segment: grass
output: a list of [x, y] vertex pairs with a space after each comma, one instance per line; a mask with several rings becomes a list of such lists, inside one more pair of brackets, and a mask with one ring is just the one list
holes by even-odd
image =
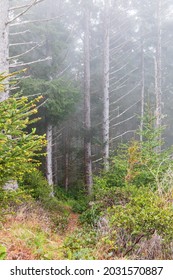
[[54, 227], [53, 223], [50, 219], [48, 213], [39, 205], [35, 205], [31, 207], [27, 212], [28, 206], [23, 207], [18, 211], [16, 215], [9, 215], [0, 232], [1, 245], [7, 247], [7, 259], [40, 259], [45, 260], [58, 259], [62, 259], [61, 249], [62, 239], [62, 234], [60, 231], [58, 235], [58, 233], [54, 231]]

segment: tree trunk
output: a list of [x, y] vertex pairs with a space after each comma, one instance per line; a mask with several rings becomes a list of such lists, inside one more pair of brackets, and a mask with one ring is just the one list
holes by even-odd
[[143, 132], [144, 116], [144, 109], [145, 95], [144, 97], [145, 93], [145, 76], [144, 59], [144, 39], [143, 24], [144, 24], [142, 21], [141, 26], [141, 115], [140, 132], [141, 132], [140, 135], [140, 139], [141, 143], [143, 141], [143, 137], [142, 132]]
[[109, 62], [110, 40], [110, 19], [109, 15], [110, 7], [110, 0], [106, 1], [105, 2], [105, 9], [104, 28], [104, 48], [103, 46], [104, 52], [104, 59], [103, 57], [104, 63], [104, 67], [103, 72], [104, 70], [103, 77], [103, 154], [104, 170], [108, 172], [109, 166], [109, 78], [110, 66]]
[[47, 180], [49, 185], [52, 186], [53, 184], [53, 177], [52, 160], [52, 146], [53, 130], [52, 125], [48, 124], [47, 129], [47, 154], [46, 158], [47, 170], [47, 175], [46, 173]]
[[64, 161], [65, 159], [64, 164], [64, 184], [66, 192], [68, 191], [69, 185], [69, 121], [68, 123], [67, 121], [66, 126], [64, 129], [64, 154], [65, 156]]
[[[1, 0], [0, 3], [0, 73], [5, 72], [5, 74], [8, 74], [9, 70], [9, 59], [8, 61], [9, 55], [9, 28], [7, 23], [8, 21], [8, 20], [9, 0]], [[9, 94], [8, 90], [8, 86], [7, 84], [6, 91], [0, 94], [0, 102], [8, 98]]]
[[66, 193], [68, 191], [69, 185], [69, 155], [68, 151], [66, 151], [65, 158], [65, 187]]
[[[9, 73], [9, 30], [8, 19], [9, 5], [9, 1], [7, 0], [1, 0], [0, 3], [0, 74], [4, 73], [5, 75]], [[6, 84], [5, 91], [0, 93], [0, 102], [4, 101], [5, 100], [9, 97], [9, 89], [8, 80], [6, 80]], [[18, 188], [18, 184], [16, 180], [10, 180], [4, 185], [4, 189], [12, 189], [14, 190]]]
[[58, 184], [58, 143], [57, 139], [58, 131], [57, 126], [54, 126], [53, 131], [54, 140], [53, 141], [53, 147], [52, 151], [53, 155], [53, 181], [56, 187]]
[[84, 36], [84, 127], [85, 131], [84, 142], [84, 155], [85, 175], [85, 181], [88, 193], [90, 196], [92, 193], [92, 187], [93, 183], [92, 176], [92, 171], [91, 150], [91, 126], [90, 105], [90, 33], [89, 29], [90, 15], [90, 10], [87, 4], [87, 2], [85, 6], [84, 19], [85, 23]]
[[[162, 60], [161, 62], [162, 56], [161, 41], [162, 37], [161, 22], [161, 0], [158, 0], [157, 9], [157, 38], [156, 55], [154, 59], [155, 63], [155, 88], [156, 106], [155, 116], [156, 118], [156, 129], [160, 129], [161, 127], [162, 108], [162, 96], [161, 98], [162, 90], [162, 74], [161, 70], [162, 64]], [[158, 140], [160, 143], [158, 147], [157, 146], [157, 151], [160, 152], [161, 150], [161, 133]]]

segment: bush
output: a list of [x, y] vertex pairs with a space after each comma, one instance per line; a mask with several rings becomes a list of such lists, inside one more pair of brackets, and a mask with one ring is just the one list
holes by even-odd
[[95, 227], [97, 226], [97, 223], [99, 219], [101, 212], [101, 208], [99, 203], [92, 203], [92, 205], [85, 211], [80, 215], [80, 222], [83, 224], [89, 224]]
[[69, 211], [64, 207], [64, 202], [65, 196], [62, 197], [62, 200], [60, 200], [56, 197], [57, 196], [53, 197], [50, 195], [52, 191], [52, 187], [48, 185], [47, 181], [39, 170], [36, 170], [28, 175], [26, 172], [22, 182], [21, 183], [22, 188], [24, 189], [26, 193], [28, 193], [36, 200], [41, 202], [43, 208], [47, 210], [48, 210], [49, 214], [50, 217], [53, 222], [55, 227], [54, 230], [61, 231], [65, 230], [67, 226], [68, 222]]
[[[0, 102], [0, 187], [10, 180], [17, 180], [22, 178], [23, 174], [27, 171], [33, 172], [34, 166], [28, 163], [40, 164], [34, 158], [42, 153], [43, 146], [46, 146], [45, 136], [38, 136], [36, 133], [36, 129], [32, 129], [30, 133], [27, 130], [28, 125], [37, 121], [36, 118], [31, 120], [31, 116], [37, 113], [36, 104], [40, 99], [40, 97], [34, 100], [30, 101], [25, 97], [17, 98], [14, 96]], [[3, 82], [7, 77], [0, 74], [0, 92], [4, 90]]]
[[94, 229], [89, 227], [88, 228], [84, 228], [76, 231], [71, 235], [66, 238], [63, 245], [63, 250], [64, 258], [70, 260], [91, 260], [95, 259], [94, 254], [94, 250], [97, 243], [97, 235], [96, 231], [92, 230]]
[[167, 243], [173, 241], [173, 210], [172, 206], [173, 192], [169, 192], [169, 200], [167, 194], [162, 196], [156, 191], [154, 192], [147, 188], [142, 188], [138, 189], [132, 186], [127, 189], [125, 188], [123, 191], [128, 194], [128, 199], [125, 203], [120, 200], [118, 204], [114, 206], [108, 208], [106, 212], [107, 219], [109, 220], [110, 232], [108, 238], [109, 239], [114, 242], [113, 250], [116, 253], [122, 254], [124, 256], [130, 252], [134, 250], [141, 240], [145, 238], [150, 239], [156, 232], [160, 237], [163, 243]]
[[52, 190], [50, 186], [48, 184], [46, 180], [42, 174], [41, 171], [37, 170], [36, 170], [31, 173], [26, 172], [24, 176], [23, 175], [23, 179], [20, 183], [21, 187], [25, 189], [25, 191], [30, 193], [32, 197], [36, 200], [40, 200], [42, 201], [50, 197], [50, 194]]
[[1, 187], [0, 188], [0, 221], [2, 222], [5, 220], [5, 216], [10, 213], [11, 214], [13, 214], [18, 207], [30, 199], [32, 198], [23, 191], [19, 189], [15, 190], [16, 191], [10, 190], [6, 190]]

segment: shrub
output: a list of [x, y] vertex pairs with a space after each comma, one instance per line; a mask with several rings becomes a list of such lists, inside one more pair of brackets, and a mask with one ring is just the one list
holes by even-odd
[[[34, 115], [37, 111], [35, 107], [36, 107], [36, 102], [40, 100], [40, 98], [30, 101], [26, 97], [22, 97], [18, 98], [16, 97], [11, 97], [5, 100], [0, 103], [0, 186], [2, 186], [8, 181], [14, 179], [14, 180], [22, 178], [23, 174], [27, 171], [32, 172], [34, 168], [33, 164], [28, 165], [28, 163], [37, 163], [35, 159], [36, 155], [41, 154], [43, 146], [46, 145], [45, 136], [38, 136], [36, 133], [36, 129], [32, 129], [30, 133], [26, 131], [28, 125], [37, 121], [37, 119], [30, 120], [30, 117]], [[2, 83], [7, 77], [0, 75], [0, 91], [4, 90]]]
[[83, 224], [89, 224], [95, 227], [97, 226], [97, 223], [99, 219], [101, 213], [101, 209], [100, 204], [96, 202], [97, 203], [92, 203], [92, 205], [85, 211], [80, 215], [80, 222]]
[[119, 204], [108, 208], [106, 212], [107, 217], [109, 221], [110, 231], [108, 238], [109, 239], [114, 242], [114, 251], [124, 256], [130, 252], [134, 250], [141, 240], [145, 238], [150, 239], [155, 232], [160, 236], [163, 243], [167, 243], [173, 241], [173, 210], [171, 201], [173, 197], [173, 193], [171, 191], [168, 198], [167, 194], [162, 196], [156, 191], [154, 192], [147, 188], [142, 188], [138, 189], [135, 187], [131, 187], [123, 190], [128, 193], [128, 200], [125, 204], [120, 201], [119, 200]]
[[66, 238], [63, 245], [63, 250], [64, 258], [70, 260], [91, 260], [95, 259], [94, 255], [94, 251], [97, 241], [97, 235], [96, 231], [92, 230], [94, 229], [89, 227], [87, 228], [80, 229], [76, 231], [71, 235], [67, 237]]
[[60, 200], [55, 197], [53, 197], [49, 194], [51, 194], [52, 190], [51, 186], [48, 185], [47, 181], [39, 170], [36, 170], [29, 174], [25, 173], [25, 175], [21, 183], [22, 188], [34, 198], [35, 200], [40, 201], [44, 209], [48, 210], [49, 212], [50, 217], [53, 222], [56, 229], [57, 230], [63, 230], [66, 228], [68, 221], [68, 217], [69, 213], [64, 206], [64, 202]]
[[1, 222], [5, 220], [5, 216], [10, 213], [11, 214], [13, 214], [16, 209], [17, 208], [24, 203], [30, 199], [31, 199], [29, 195], [28, 195], [23, 191], [19, 189], [15, 190], [16, 191], [10, 190], [6, 190], [1, 187], [0, 188], [0, 220]]
[[20, 183], [21, 185], [25, 190], [25, 191], [30, 193], [33, 198], [37, 200], [44, 200], [44, 199], [49, 197], [52, 190], [50, 186], [48, 184], [46, 180], [42, 174], [41, 171], [37, 170], [36, 170], [31, 173], [25, 172], [25, 176], [24, 174], [23, 179]]

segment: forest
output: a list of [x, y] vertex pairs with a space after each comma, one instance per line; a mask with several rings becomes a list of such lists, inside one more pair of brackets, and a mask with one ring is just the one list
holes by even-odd
[[172, 0], [8, 0], [0, 0], [0, 260], [162, 260], [173, 260], [173, 112], [173, 45], [173, 5]]

